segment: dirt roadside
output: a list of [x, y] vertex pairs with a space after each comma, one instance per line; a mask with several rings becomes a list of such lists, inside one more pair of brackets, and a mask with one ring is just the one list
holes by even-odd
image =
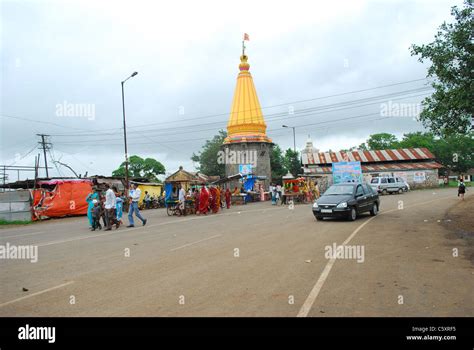
[[443, 226], [448, 230], [447, 239], [462, 239], [466, 244], [466, 250], [464, 256], [467, 259], [474, 265], [474, 196], [467, 196], [464, 201], [459, 200], [459, 202], [447, 210], [445, 216], [445, 220], [443, 220]]

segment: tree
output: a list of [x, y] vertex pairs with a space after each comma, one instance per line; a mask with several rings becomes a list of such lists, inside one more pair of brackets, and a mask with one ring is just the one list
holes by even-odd
[[376, 134], [372, 134], [367, 141], [367, 143], [369, 150], [380, 150], [384, 149], [397, 148], [398, 144], [398, 141], [395, 135], [388, 133], [380, 133]]
[[[158, 181], [157, 175], [165, 174], [165, 168], [162, 163], [152, 158], [148, 158], [144, 159], [136, 155], [132, 155], [134, 156], [129, 157], [129, 162], [128, 167], [129, 173], [129, 177], [142, 177], [146, 178], [150, 181]], [[125, 177], [125, 161], [120, 166], [120, 167], [112, 172], [112, 176], [116, 176]]]
[[423, 109], [420, 115], [420, 119], [424, 125], [437, 135], [446, 135], [458, 133], [467, 134], [470, 129], [471, 119], [474, 115], [474, 91], [473, 78], [474, 56], [474, 6], [471, 0], [465, 0], [464, 8], [452, 7], [451, 14], [457, 20], [449, 25], [445, 22], [440, 26], [433, 42], [426, 45], [411, 45], [411, 55], [420, 55], [419, 62], [431, 61], [427, 76], [436, 78], [431, 85], [436, 90], [431, 96], [424, 99], [423, 104]]
[[218, 162], [218, 153], [221, 149], [221, 145], [223, 144], [224, 140], [227, 136], [227, 134], [224, 130], [220, 130], [211, 140], [207, 140], [200, 153], [198, 154], [193, 154], [191, 158], [192, 161], [199, 163], [197, 167], [198, 171], [204, 174], [211, 176], [220, 176], [221, 178], [225, 177], [225, 164], [221, 162]]
[[444, 166], [447, 170], [447, 176], [451, 172], [455, 172], [461, 174], [474, 167], [474, 156], [473, 152], [474, 146], [474, 134], [472, 133], [469, 135], [450, 135], [440, 139], [435, 142], [435, 146], [432, 152], [434, 153], [436, 160]]
[[436, 142], [434, 134], [430, 132], [414, 132], [410, 133], [404, 134], [403, 138], [398, 144], [398, 148], [427, 148], [433, 153], [435, 152]]
[[361, 143], [356, 149], [360, 150], [364, 150], [364, 151], [368, 150], [368, 148], [366, 144], [367, 143]]
[[286, 150], [284, 157], [284, 165], [287, 171], [288, 171], [295, 177], [297, 177], [299, 173], [303, 172], [302, 171], [301, 160], [300, 162], [299, 152], [295, 151], [290, 148]]
[[280, 180], [282, 176], [286, 174], [287, 170], [285, 169], [284, 162], [283, 152], [279, 146], [275, 144], [272, 149], [270, 156], [270, 163], [272, 175], [272, 178], [276, 180]]

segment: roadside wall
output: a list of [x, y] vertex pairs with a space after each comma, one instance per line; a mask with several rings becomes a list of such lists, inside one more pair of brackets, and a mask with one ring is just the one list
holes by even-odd
[[16, 190], [14, 191], [8, 191], [0, 193], [0, 219], [7, 221], [32, 221], [31, 204], [31, 196], [29, 190]]

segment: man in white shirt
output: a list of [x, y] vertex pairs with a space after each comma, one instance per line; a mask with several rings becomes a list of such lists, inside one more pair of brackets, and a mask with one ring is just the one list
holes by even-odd
[[[111, 230], [112, 225], [115, 220], [114, 221], [115, 216], [116, 198], [114, 191], [112, 190], [108, 184], [104, 185], [107, 189], [105, 196], [105, 201], [104, 205], [105, 211], [105, 216], [107, 228], [104, 230], [107, 231]], [[118, 229], [118, 224], [117, 227]]]
[[180, 183], [179, 188], [178, 199], [179, 203], [179, 207], [180, 215], [185, 215], [185, 206], [186, 194], [184, 189]]
[[130, 202], [128, 218], [129, 220], [129, 225], [126, 227], [134, 227], [133, 213], [135, 212], [136, 216], [142, 221], [143, 226], [147, 224], [147, 219], [143, 218], [140, 213], [138, 206], [138, 202], [141, 196], [141, 190], [137, 188], [135, 184], [131, 184], [130, 186], [129, 197]]

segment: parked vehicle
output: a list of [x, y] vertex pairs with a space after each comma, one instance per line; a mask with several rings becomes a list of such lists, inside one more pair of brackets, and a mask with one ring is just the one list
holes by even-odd
[[385, 194], [392, 193], [397, 193], [395, 192], [401, 193], [409, 189], [408, 185], [405, 183], [403, 179], [396, 177], [389, 176], [385, 177], [376, 177], [372, 178], [370, 182], [370, 186], [379, 193]]
[[370, 185], [357, 183], [342, 183], [340, 184], [335, 184], [328, 188], [326, 192], [317, 200], [313, 204], [312, 211], [317, 220], [322, 220], [326, 217], [333, 217], [346, 218], [352, 221], [356, 220], [357, 216], [364, 212], [369, 212], [373, 216], [377, 215], [380, 205], [379, 195]]

